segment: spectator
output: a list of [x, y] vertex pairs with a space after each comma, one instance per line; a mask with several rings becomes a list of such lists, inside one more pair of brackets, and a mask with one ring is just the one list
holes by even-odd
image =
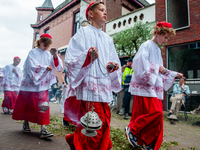
[[200, 105], [199, 107], [195, 109], [192, 111], [189, 112], [193, 115], [200, 115]]
[[170, 99], [170, 100], [172, 103], [169, 114], [167, 115], [168, 119], [169, 117], [173, 112], [176, 116], [177, 117], [178, 117], [178, 113], [180, 108], [183, 103], [184, 106], [186, 98], [188, 97], [190, 93], [189, 86], [187, 85], [185, 85], [186, 78], [185, 77], [181, 77], [183, 78], [180, 78], [179, 83], [175, 84], [173, 87], [173, 93]]
[[131, 79], [133, 73], [132, 64], [132, 60], [130, 57], [127, 61], [127, 66], [124, 71], [122, 79], [122, 83], [124, 91], [124, 94], [122, 107], [119, 113], [120, 116], [121, 114], [121, 116], [125, 115], [124, 118], [124, 119], [128, 119], [129, 111], [130, 108], [131, 94], [128, 90], [129, 90], [129, 87]]

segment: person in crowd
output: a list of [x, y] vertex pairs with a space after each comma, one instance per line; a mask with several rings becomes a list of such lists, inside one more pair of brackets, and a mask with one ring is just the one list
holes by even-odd
[[188, 85], [185, 85], [186, 79], [184, 76], [183, 78], [181, 78], [179, 79], [179, 83], [175, 84], [174, 83], [173, 89], [173, 93], [170, 99], [170, 100], [172, 103], [169, 113], [167, 116], [168, 117], [174, 113], [177, 118], [178, 116], [179, 110], [182, 104], [185, 105], [186, 98], [188, 98], [190, 93], [190, 90]]
[[[87, 8], [86, 12], [86, 16], [91, 23], [91, 25], [88, 25], [79, 29], [77, 32], [71, 39], [68, 46], [65, 57], [65, 64], [67, 72], [68, 85], [69, 89], [67, 93], [67, 98], [65, 101], [65, 108], [64, 113], [65, 117], [69, 123], [77, 124], [77, 128], [74, 134], [70, 134], [66, 135], [66, 142], [70, 145], [71, 149], [82, 150], [92, 150], [96, 149], [101, 150], [108, 150], [112, 149], [112, 143], [110, 137], [110, 126], [111, 114], [110, 109], [108, 103], [110, 103], [112, 99], [112, 91], [118, 93], [121, 89], [121, 68], [120, 61], [116, 52], [113, 42], [112, 38], [102, 31], [102, 28], [106, 21], [107, 16], [106, 7], [103, 2], [92, 2]], [[84, 135], [81, 131], [83, 127], [80, 123], [80, 118], [86, 114], [87, 112], [92, 110], [95, 111], [98, 115], [102, 122], [102, 127], [97, 131], [97, 135], [93, 137], [88, 137]]]
[[60, 98], [62, 91], [61, 90], [62, 86], [59, 85], [59, 81], [57, 75], [56, 78], [57, 82], [51, 86], [52, 92], [49, 93], [51, 93], [55, 96], [54, 97], [50, 99], [50, 101], [56, 104], [58, 104], [60, 102]]
[[200, 105], [199, 107], [195, 109], [192, 111], [189, 112], [193, 115], [200, 115]]
[[61, 72], [63, 68], [62, 60], [58, 56], [56, 50], [51, 53], [47, 51], [49, 47], [52, 43], [52, 39], [51, 35], [45, 33], [41, 35], [39, 39], [36, 42], [36, 48], [30, 50], [23, 67], [24, 67], [24, 72], [23, 79], [21, 84], [19, 93], [14, 110], [12, 118], [15, 120], [24, 120], [23, 125], [23, 129], [22, 127], [23, 132], [30, 133], [31, 131], [29, 126], [29, 122], [36, 123], [41, 126], [40, 137], [41, 138], [53, 137], [53, 134], [46, 129], [45, 125], [48, 125], [50, 122], [49, 98], [49, 91], [48, 91], [52, 84], [56, 82], [55, 74], [52, 68], [59, 72]]
[[19, 86], [20, 86], [23, 75], [21, 69], [18, 67], [17, 67], [20, 63], [21, 59], [17, 56], [13, 58], [13, 64], [7, 65], [3, 68], [0, 69], [0, 90], [4, 91], [4, 99], [2, 105], [2, 110], [4, 114], [10, 114], [12, 115], [15, 104], [17, 99], [17, 95], [19, 91]]
[[122, 79], [122, 83], [124, 91], [123, 102], [121, 110], [119, 111], [119, 115], [123, 116], [124, 114], [124, 119], [128, 119], [130, 106], [131, 97], [131, 93], [129, 91], [129, 87], [131, 79], [133, 73], [132, 64], [132, 58], [129, 58], [127, 61], [127, 66], [124, 71], [123, 74]]
[[128, 140], [133, 147], [137, 147], [141, 146], [145, 149], [150, 149], [159, 150], [163, 139], [163, 108], [162, 104], [163, 94], [163, 90], [168, 90], [173, 84], [175, 80], [175, 77], [182, 78], [183, 74], [172, 71], [164, 68], [160, 49], [157, 45], [164, 45], [168, 42], [168, 38], [175, 35], [175, 31], [172, 27], [171, 23], [163, 22], [159, 22], [154, 26], [153, 37], [151, 40], [148, 40], [141, 45], [138, 52], [134, 57], [133, 62], [133, 69], [134, 71], [132, 76], [130, 85], [129, 90], [134, 96], [133, 106], [131, 119], [129, 125], [125, 129], [125, 133]]
[[[64, 104], [66, 99], [68, 86], [67, 87], [68, 82], [67, 81], [67, 76], [66, 69], [65, 67], [62, 73], [63, 88], [62, 95], [60, 103], [60, 109], [61, 113], [64, 113]], [[63, 117], [62, 122], [63, 126], [68, 127], [66, 126], [70, 126], [69, 125], [68, 121], [65, 120], [65, 117]]]

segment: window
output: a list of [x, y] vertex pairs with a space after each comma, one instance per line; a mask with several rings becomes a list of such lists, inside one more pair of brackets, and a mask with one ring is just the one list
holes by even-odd
[[42, 15], [40, 15], [40, 21], [42, 21]]
[[35, 36], [35, 40], [39, 39], [39, 33], [36, 33]]
[[78, 30], [80, 27], [79, 18], [80, 20], [80, 12], [78, 12], [74, 14], [74, 33], [73, 31], [74, 35]]
[[168, 47], [168, 68], [171, 70], [183, 73], [185, 77], [189, 79], [193, 79], [200, 78], [200, 41], [198, 41], [198, 42], [186, 44], [176, 46]]
[[167, 22], [168, 22], [172, 23], [173, 28], [177, 30], [189, 27], [190, 26], [189, 19], [189, 7], [188, 0], [166, 0], [166, 16]]
[[44, 30], [44, 34], [45, 33], [49, 34], [49, 28], [47, 28]]

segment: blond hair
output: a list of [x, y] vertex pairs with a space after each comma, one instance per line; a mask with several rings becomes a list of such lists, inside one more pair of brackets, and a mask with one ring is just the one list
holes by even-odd
[[46, 37], [42, 37], [35, 42], [35, 47], [39, 47], [38, 48], [40, 47], [40, 42], [45, 44], [43, 45], [46, 47], [52, 44], [52, 40], [50, 38]]
[[176, 32], [173, 28], [159, 27], [155, 25], [154, 28], [154, 30], [152, 34], [154, 37], [156, 34], [156, 33], [160, 35], [164, 35], [168, 33], [169, 34], [171, 35], [169, 36], [175, 36], [176, 34]]

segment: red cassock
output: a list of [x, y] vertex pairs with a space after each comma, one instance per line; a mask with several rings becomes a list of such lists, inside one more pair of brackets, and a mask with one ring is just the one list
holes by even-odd
[[[73, 143], [76, 150], [110, 150], [112, 147], [112, 143], [110, 137], [110, 126], [111, 114], [110, 109], [108, 105], [108, 103], [98, 102], [90, 102], [81, 100], [77, 100], [75, 96], [71, 97], [69, 97], [65, 102], [65, 109], [64, 116], [65, 120], [78, 126], [77, 127], [77, 128], [72, 136], [73, 136]], [[88, 137], [82, 134], [81, 131], [83, 127], [80, 123], [80, 118], [87, 113], [88, 107], [89, 105], [89, 110], [91, 110], [92, 105], [95, 109], [94, 110], [99, 116], [102, 121], [102, 125], [101, 129], [97, 130], [96, 130], [98, 134], [94, 137]]]
[[11, 108], [9, 109], [14, 109], [15, 104], [17, 99], [17, 91], [4, 91], [4, 99], [2, 105], [2, 107]]
[[43, 110], [42, 111], [41, 106], [45, 107], [41, 104], [49, 104], [49, 97], [48, 90], [44, 91], [38, 92], [36, 92], [20, 91], [17, 99], [15, 107], [13, 112], [12, 119], [17, 120], [24, 120], [41, 125], [48, 125], [50, 122], [50, 115], [49, 106], [44, 106], [47, 107], [47, 110]]
[[139, 145], [143, 145], [143, 144], [147, 145], [154, 144], [155, 146], [154, 150], [158, 150], [160, 148], [163, 138], [163, 110], [162, 101], [157, 99], [156, 97], [150, 97], [134, 96], [133, 106], [132, 110], [132, 114], [131, 119], [129, 125], [131, 132], [137, 137], [138, 137], [137, 141]]

